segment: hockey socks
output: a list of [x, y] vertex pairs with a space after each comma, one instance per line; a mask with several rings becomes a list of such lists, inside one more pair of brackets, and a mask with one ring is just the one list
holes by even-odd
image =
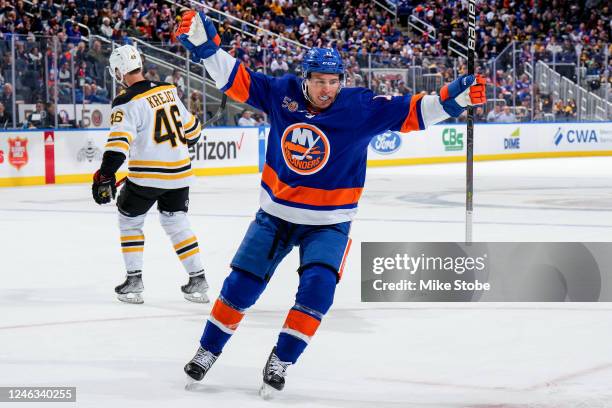
[[240, 323], [246, 310], [256, 302], [266, 286], [265, 281], [247, 272], [233, 270], [225, 280], [219, 297], [215, 303], [205, 327], [200, 343], [203, 348], [217, 355], [220, 354], [223, 348]]
[[187, 273], [192, 274], [203, 270], [201, 259], [198, 254], [200, 252], [197, 238], [191, 229], [187, 217], [187, 213], [183, 212], [176, 212], [172, 213], [160, 212], [160, 223], [169, 237], [173, 245], [175, 251], [179, 259], [183, 265]]
[[336, 284], [336, 273], [325, 265], [313, 264], [304, 268], [300, 277], [300, 281], [295, 304], [289, 311], [278, 338], [275, 352], [279, 359], [285, 362], [295, 363], [306, 347], [316, 332], [324, 315], [332, 305]]
[[142, 215], [134, 217], [128, 217], [120, 213], [119, 214], [120, 242], [125, 265], [127, 271], [139, 271], [143, 269], [143, 255], [145, 239], [143, 229], [145, 215]]
[[[278, 338], [276, 353], [279, 359], [285, 362], [295, 363], [318, 328], [323, 317], [332, 305], [336, 284], [336, 273], [330, 268], [324, 265], [315, 264], [305, 267], [302, 271], [295, 304], [288, 313]], [[200, 346], [218, 356], [221, 352], [226, 343], [238, 327], [247, 309], [255, 303], [265, 288], [267, 283], [263, 280], [249, 273], [234, 269], [225, 280], [219, 297], [214, 305], [200, 341]]]

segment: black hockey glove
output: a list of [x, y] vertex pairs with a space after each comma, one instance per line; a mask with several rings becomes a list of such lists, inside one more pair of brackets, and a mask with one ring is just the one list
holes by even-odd
[[115, 198], [117, 189], [116, 186], [116, 179], [114, 174], [111, 176], [105, 176], [100, 173], [100, 169], [93, 175], [92, 193], [94, 200], [97, 204], [104, 204], [108, 203]]

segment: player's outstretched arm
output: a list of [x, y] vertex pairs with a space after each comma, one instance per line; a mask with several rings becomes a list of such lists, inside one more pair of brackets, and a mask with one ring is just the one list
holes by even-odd
[[388, 130], [399, 131], [405, 133], [421, 130], [452, 117], [457, 117], [470, 105], [486, 103], [485, 86], [485, 79], [479, 76], [475, 77], [470, 75], [460, 77], [454, 81], [442, 87], [439, 95], [429, 95], [421, 94], [398, 96], [393, 97], [381, 95], [374, 95], [369, 89], [362, 93], [364, 126], [368, 127], [373, 135], [379, 134]]
[[466, 110], [468, 106], [482, 104], [486, 102], [485, 79], [479, 75], [475, 76], [471, 75], [462, 75], [452, 82], [443, 86], [440, 90], [439, 95], [429, 95], [423, 96], [420, 103], [423, 128], [440, 122], [450, 117], [459, 117]]
[[190, 52], [192, 60], [197, 63], [203, 62], [208, 73], [215, 82], [217, 88], [226, 94], [235, 101], [249, 104], [255, 108], [267, 111], [270, 92], [270, 84], [273, 79], [265, 75], [251, 71], [245, 67], [242, 63], [220, 48], [220, 39], [212, 22], [204, 13], [190, 10], [183, 13], [181, 22], [176, 32], [176, 36], [184, 47]]

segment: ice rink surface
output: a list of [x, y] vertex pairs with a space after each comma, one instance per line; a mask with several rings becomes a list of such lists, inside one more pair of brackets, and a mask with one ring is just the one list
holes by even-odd
[[[182, 368], [195, 352], [210, 306], [185, 302], [179, 288], [187, 279], [158, 221], [156, 209], [150, 212], [145, 227], [145, 305], [122, 304], [115, 299], [113, 288], [124, 280], [114, 206], [99, 207], [91, 200], [90, 185], [65, 185], [0, 189], [0, 386], [77, 386], [77, 407], [344, 407], [349, 408], [444, 407], [612, 407], [612, 305], [601, 303], [463, 303], [365, 304], [360, 302], [360, 241], [461, 241], [464, 237], [464, 164], [371, 169], [352, 233], [354, 243], [334, 305], [297, 365], [290, 368], [285, 390], [272, 401], [262, 401], [257, 395], [262, 369], [297, 289], [297, 250], [281, 264], [263, 297], [250, 311], [205, 380], [194, 391], [186, 391]], [[612, 241], [612, 157], [475, 163], [475, 241]], [[192, 192], [190, 210], [192, 226], [198, 236], [214, 301], [228, 270], [228, 264], [258, 206], [259, 175], [199, 178]], [[55, 403], [53, 407], [76, 405]]]

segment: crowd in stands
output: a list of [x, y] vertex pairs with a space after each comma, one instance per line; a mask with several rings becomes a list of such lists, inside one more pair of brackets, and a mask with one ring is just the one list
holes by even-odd
[[[465, 71], [464, 61], [449, 53], [454, 41], [465, 42], [467, 0], [419, 0], [397, 2], [398, 18], [373, 2], [362, 0], [254, 0], [224, 1], [205, 2], [218, 12], [207, 12], [215, 19], [223, 47], [250, 68], [278, 76], [290, 72], [298, 74], [304, 46], [335, 47], [344, 54], [348, 86], [368, 86], [378, 93], [395, 94], [425, 90], [430, 93]], [[124, 44], [134, 38], [159, 45], [179, 58], [185, 54], [174, 35], [183, 7], [196, 7], [197, 3], [186, 0], [163, 1], [141, 0], [50, 0], [14, 1], [0, 0], [0, 85], [13, 84], [11, 91], [3, 89], [0, 100], [10, 117], [13, 104], [8, 102], [14, 91], [16, 99], [30, 103], [38, 101], [64, 103], [107, 103], [111, 97], [110, 77], [105, 70], [110, 49], [109, 40]], [[496, 105], [504, 104], [527, 109], [536, 108], [535, 114], [565, 112], [551, 104], [544, 103], [536, 92], [526, 66], [540, 59], [560, 65], [582, 63], [590, 89], [600, 89], [603, 80], [612, 81], [606, 73], [605, 47], [612, 47], [609, 3], [604, 0], [571, 1], [567, 0], [489, 0], [479, 2], [477, 21], [477, 51], [479, 71], [488, 78], [490, 97], [495, 96]], [[197, 108], [203, 97], [195, 91], [188, 95], [181, 72], [162, 72], [153, 64], [145, 63], [147, 79], [175, 82], [184, 96]], [[371, 74], [369, 67], [395, 69], [404, 73]], [[514, 40], [519, 43], [513, 73], [512, 54], [507, 48]], [[416, 21], [421, 30], [411, 29], [407, 26], [409, 16]], [[11, 42], [15, 39], [15, 61], [11, 54]], [[281, 35], [291, 41], [281, 40], [269, 32]], [[11, 75], [13, 66], [16, 74], [14, 82]]]

